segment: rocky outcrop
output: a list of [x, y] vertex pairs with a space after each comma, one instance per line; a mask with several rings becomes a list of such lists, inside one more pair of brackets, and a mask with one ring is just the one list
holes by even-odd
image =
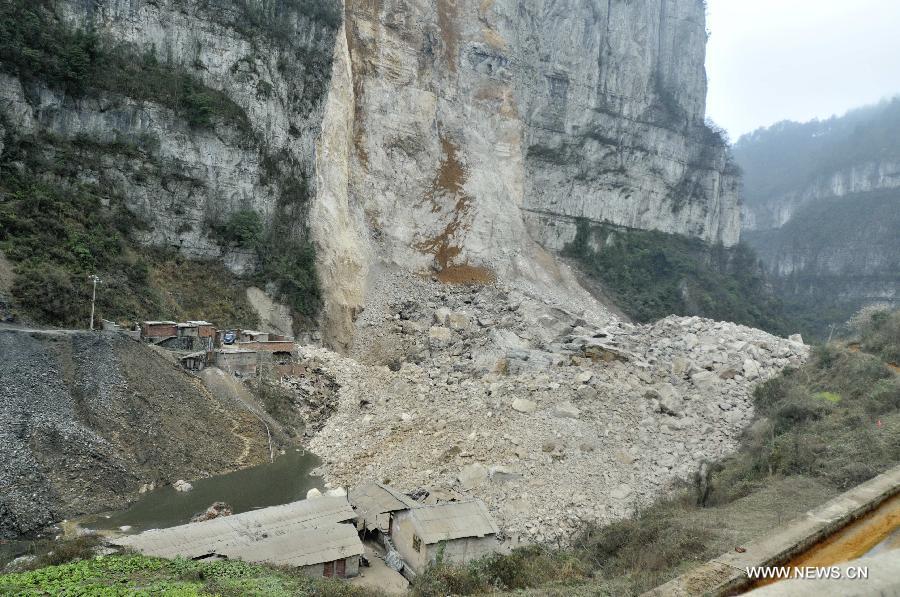
[[[93, 90], [86, 94], [72, 94], [39, 78], [22, 81], [12, 74], [0, 74], [0, 111], [16, 137], [34, 139], [47, 156], [60, 157], [61, 147], [76, 141], [80, 154], [70, 161], [76, 180], [99, 184], [124, 197], [127, 206], [143, 224], [135, 236], [144, 244], [176, 248], [191, 258], [222, 258], [235, 273], [249, 273], [255, 266], [253, 252], [223, 249], [211, 234], [211, 225], [225, 221], [232, 212], [254, 210], [270, 223], [281, 200], [297, 192], [298, 184], [313, 178], [313, 147], [319, 135], [335, 29], [294, 10], [279, 15], [280, 35], [249, 18], [248, 5], [238, 2], [214, 6], [204, 0], [173, 0], [128, 2], [119, 0], [87, 3], [71, 0], [56, 0], [51, 14], [73, 30], [90, 29], [107, 52], [128, 52], [137, 61], [153, 61], [169, 71], [192, 80], [223, 97], [239, 114], [229, 122], [218, 121], [212, 126], [196, 126], [170, 107], [126, 89], [122, 92]], [[293, 231], [302, 235], [306, 224], [304, 219], [293, 223]], [[146, 82], [150, 86], [171, 83], [167, 80]], [[160, 72], [155, 68], [143, 76], [149, 77]]]
[[[347, 344], [347, 317], [359, 311], [364, 275], [372, 255], [411, 271], [430, 272], [446, 282], [483, 281], [515, 275], [541, 276], [547, 260], [533, 241], [555, 250], [574, 238], [576, 217], [673, 232], [731, 245], [739, 236], [736, 178], [722, 140], [704, 124], [706, 35], [702, 2], [691, 0], [515, 3], [509, 0], [413, 2], [386, 0], [347, 0], [330, 93], [336, 110], [319, 149], [318, 225], [324, 226], [318, 242], [324, 269], [339, 276], [324, 282], [333, 344]], [[338, 221], [366, 224], [363, 232], [334, 231]], [[370, 254], [360, 248], [360, 237], [372, 241]]]
[[900, 161], [890, 159], [853, 164], [838, 170], [822, 174], [805, 184], [772, 197], [763, 202], [745, 203], [742, 207], [742, 227], [747, 230], [766, 230], [781, 227], [791, 220], [800, 209], [819, 200], [835, 197], [848, 197], [856, 194], [891, 189], [900, 189]]
[[[372, 479], [387, 480], [402, 491], [439, 496], [460, 492], [485, 500], [507, 538], [524, 542], [564, 543], [587, 524], [604, 524], [627, 515], [664, 494], [676, 480], [690, 479], [701, 464], [731, 454], [753, 415], [752, 388], [787, 366], [799, 366], [810, 352], [799, 339], [785, 340], [751, 328], [699, 318], [669, 317], [647, 326], [634, 326], [603, 315], [600, 309], [560, 305], [500, 283], [482, 287], [447, 286], [398, 274], [391, 282], [404, 290], [362, 314], [363, 325], [377, 327], [378, 342], [367, 346], [358, 359], [346, 358], [323, 348], [300, 348], [309, 369], [318, 367], [335, 378], [338, 388], [335, 412], [311, 441], [310, 448], [324, 459], [323, 472], [331, 484], [354, 486]], [[379, 354], [392, 360], [388, 368], [371, 359]]]
[[807, 331], [825, 335], [832, 324], [841, 324], [861, 306], [873, 304], [897, 305], [900, 301], [900, 186], [900, 144], [896, 142], [900, 128], [900, 98], [826, 120], [803, 123], [783, 122], [740, 138], [734, 149], [735, 158], [745, 171], [744, 239], [756, 250], [771, 275], [773, 285], [795, 315], [811, 323]]

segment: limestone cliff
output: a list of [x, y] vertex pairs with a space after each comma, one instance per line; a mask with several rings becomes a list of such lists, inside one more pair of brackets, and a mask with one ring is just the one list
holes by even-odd
[[[150, 244], [174, 245], [190, 256], [207, 257], [222, 254], [207, 225], [239, 209], [252, 208], [271, 220], [289, 178], [306, 176], [311, 171], [313, 148], [321, 120], [322, 93], [326, 84], [333, 36], [328, 27], [297, 12], [282, 15], [290, 32], [283, 42], [262, 27], [256, 31], [239, 9], [239, 2], [216, 7], [202, 0], [147, 2], [108, 1], [91, 3], [59, 0], [53, 7], [74, 29], [92, 29], [107, 47], [130, 50], [142, 58], [149, 54], [168, 67], [185, 70], [208, 87], [221, 92], [245, 114], [244, 127], [232, 123], [205, 129], [191, 126], [165, 105], [120, 93], [100, 93], [78, 98], [38, 81], [23, 81], [6, 74], [0, 80], [0, 106], [17, 133], [85, 139], [95, 144], [139, 143], [148, 151], [138, 159], [103, 159], [93, 172], [83, 174], [120, 184], [130, 207], [148, 226], [142, 240]], [[236, 270], [241, 272], [240, 255], [231, 255]], [[326, 57], [325, 63], [315, 63], [316, 53]]]
[[[270, 248], [299, 246], [308, 235], [308, 198], [314, 190], [314, 145], [319, 135], [330, 74], [335, 32], [341, 19], [337, 2], [168, 0], [102, 1], [58, 0], [36, 3], [14, 0], [3, 6], [4, 38], [0, 46], [0, 122], [4, 123], [4, 169], [7, 176], [34, 175], [69, 189], [89, 185], [106, 206], [120, 199], [136, 223], [127, 233], [137, 244], [173, 249], [192, 259], [221, 259], [234, 274], [268, 285], [272, 295], [283, 295], [284, 285], [296, 283], [296, 255], [284, 250], [266, 263], [273, 251], [260, 251], [260, 241]], [[240, 221], [246, 229], [228, 230], [231, 217], [250, 214]]]
[[[574, 238], [577, 218], [684, 234], [727, 245], [736, 244], [739, 233], [737, 179], [722, 139], [704, 124], [706, 85], [704, 59], [706, 38], [704, 7], [700, 0], [590, 1], [439, 0], [433, 3], [392, 0], [346, 0], [343, 29], [337, 45], [333, 81], [334, 125], [325, 129], [319, 156], [328, 155], [327, 171], [340, 170], [340, 175], [318, 174], [325, 234], [318, 236], [320, 256], [334, 272], [341, 268], [362, 274], [373, 253], [412, 271], [430, 271], [445, 281], [485, 280], [494, 276], [539, 275], [539, 250], [530, 239], [556, 250]], [[362, 291], [349, 291], [345, 281], [327, 283], [333, 319], [362, 309]], [[336, 221], [365, 221], [367, 228], [332, 234]]]
[[896, 99], [823, 121], [804, 123], [783, 122], [743, 137], [734, 147], [735, 157], [745, 171], [744, 238], [758, 251], [783, 298], [799, 317], [806, 320], [812, 331], [823, 332], [831, 324], [840, 323], [862, 305], [877, 303], [897, 304], [900, 299], [900, 157], [900, 100]]

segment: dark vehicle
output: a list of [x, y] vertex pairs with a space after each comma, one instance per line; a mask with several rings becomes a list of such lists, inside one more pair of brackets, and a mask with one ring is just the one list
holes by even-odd
[[224, 331], [223, 338], [223, 344], [227, 345], [231, 345], [235, 343], [236, 337], [236, 332], [232, 330]]

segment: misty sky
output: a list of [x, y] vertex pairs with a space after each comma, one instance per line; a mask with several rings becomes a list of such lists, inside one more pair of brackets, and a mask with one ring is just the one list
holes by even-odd
[[708, 0], [708, 25], [711, 35], [707, 49], [707, 68], [709, 79], [707, 115], [728, 130], [732, 140], [761, 126], [766, 126], [785, 119], [800, 121], [823, 118], [900, 93], [900, 0]]

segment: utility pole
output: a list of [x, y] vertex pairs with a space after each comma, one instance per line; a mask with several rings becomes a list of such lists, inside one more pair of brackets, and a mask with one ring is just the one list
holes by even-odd
[[91, 308], [90, 324], [89, 328], [92, 332], [94, 329], [94, 322], [95, 308], [96, 294], [97, 284], [100, 280], [97, 275], [92, 275], [88, 277], [93, 283], [93, 290]]

